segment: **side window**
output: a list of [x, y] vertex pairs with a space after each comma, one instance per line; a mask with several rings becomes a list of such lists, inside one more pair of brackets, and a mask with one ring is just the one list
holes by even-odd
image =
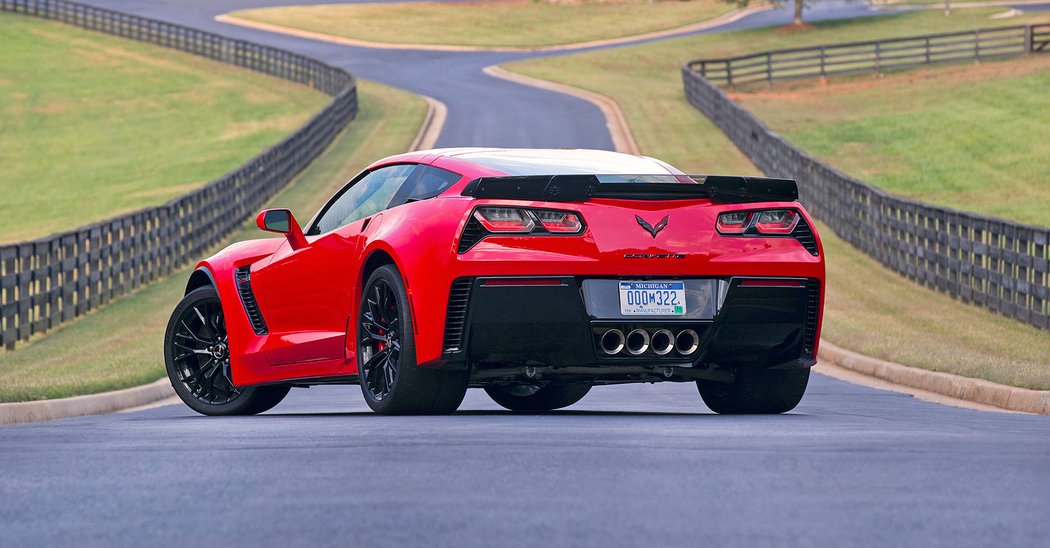
[[462, 175], [447, 170], [431, 166], [421, 165], [398, 191], [388, 206], [393, 207], [414, 201], [420, 201], [435, 197], [460, 179]]
[[417, 166], [413, 164], [404, 164], [385, 167], [372, 171], [347, 188], [327, 205], [307, 234], [314, 235], [325, 233], [387, 209], [392, 198]]

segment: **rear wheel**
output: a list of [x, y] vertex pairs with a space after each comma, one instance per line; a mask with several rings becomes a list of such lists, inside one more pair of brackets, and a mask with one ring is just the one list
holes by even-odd
[[588, 384], [550, 384], [543, 386], [528, 384], [506, 385], [494, 385], [485, 387], [486, 393], [499, 405], [512, 411], [547, 411], [567, 407], [581, 400], [592, 387]]
[[185, 296], [177, 306], [170, 319], [165, 333], [164, 352], [167, 373], [175, 391], [190, 408], [204, 415], [252, 415], [271, 409], [283, 399], [290, 389], [288, 385], [252, 387], [239, 387], [233, 384], [231, 377], [227, 334], [220, 300], [214, 288], [210, 286], [196, 289]]
[[357, 354], [360, 384], [367, 404], [376, 413], [390, 415], [417, 414], [444, 414], [456, 411], [463, 399], [469, 382], [469, 371], [439, 370], [418, 368], [415, 357], [413, 322], [409, 309], [407, 293], [400, 275], [395, 267], [387, 265], [377, 269], [366, 282], [359, 313]]
[[698, 389], [705, 404], [713, 411], [720, 414], [776, 414], [788, 412], [796, 407], [804, 395], [810, 374], [810, 369], [763, 369], [755, 367], [738, 367], [734, 382], [728, 383], [702, 380], [697, 382]]

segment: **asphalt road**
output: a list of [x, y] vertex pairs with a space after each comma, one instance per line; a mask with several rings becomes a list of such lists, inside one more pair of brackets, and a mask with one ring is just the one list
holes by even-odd
[[[801, 406], [789, 416], [733, 417], [711, 415], [691, 384], [630, 385], [598, 388], [570, 410], [544, 415], [514, 415], [500, 410], [479, 390], [471, 390], [460, 412], [448, 417], [379, 417], [369, 413], [356, 386], [296, 390], [272, 412], [258, 417], [205, 418], [178, 404], [137, 412], [0, 428], [0, 547], [75, 545], [336, 545], [535, 546], [539, 545], [892, 546], [1044, 546], [1050, 530], [1050, 418], [956, 409], [816, 376]], [[611, 147], [600, 113], [586, 102], [489, 78], [479, 68], [520, 56], [510, 54], [379, 51], [315, 43], [214, 23], [212, 15], [248, 5], [291, 3], [286, 0], [93, 1], [100, 4], [302, 51], [348, 68], [358, 75], [436, 97], [449, 105], [449, 120], [438, 145], [559, 146]], [[865, 6], [817, 3], [813, 19], [868, 13]], [[777, 23], [788, 15], [782, 11], [741, 20], [732, 28]]]
[[818, 376], [795, 414], [769, 417], [716, 416], [705, 411], [693, 384], [632, 385], [597, 388], [571, 410], [545, 415], [517, 416], [499, 410], [481, 390], [471, 390], [460, 412], [448, 417], [380, 417], [369, 413], [356, 386], [294, 390], [288, 400], [264, 416], [205, 419], [180, 405], [130, 413], [0, 428], [0, 545], [232, 545], [635, 546], [1042, 546], [1050, 535], [1050, 422], [1047, 418], [971, 411], [924, 403], [903, 395], [873, 390]]

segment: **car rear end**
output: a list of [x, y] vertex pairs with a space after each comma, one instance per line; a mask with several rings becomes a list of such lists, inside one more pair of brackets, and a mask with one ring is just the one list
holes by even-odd
[[663, 380], [732, 382], [740, 369], [806, 369], [815, 363], [823, 299], [824, 261], [819, 239], [791, 181], [738, 177], [622, 176], [572, 175], [484, 178], [471, 182], [462, 192], [472, 200], [457, 242], [442, 348], [442, 360], [472, 368], [472, 383], [539, 381], [575, 381], [596, 384]]

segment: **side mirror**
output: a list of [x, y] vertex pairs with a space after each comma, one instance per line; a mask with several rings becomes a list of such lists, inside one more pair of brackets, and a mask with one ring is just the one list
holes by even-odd
[[268, 209], [260, 212], [256, 219], [256, 223], [259, 228], [264, 231], [279, 233], [285, 235], [294, 251], [307, 245], [307, 241], [299, 225], [289, 209]]

